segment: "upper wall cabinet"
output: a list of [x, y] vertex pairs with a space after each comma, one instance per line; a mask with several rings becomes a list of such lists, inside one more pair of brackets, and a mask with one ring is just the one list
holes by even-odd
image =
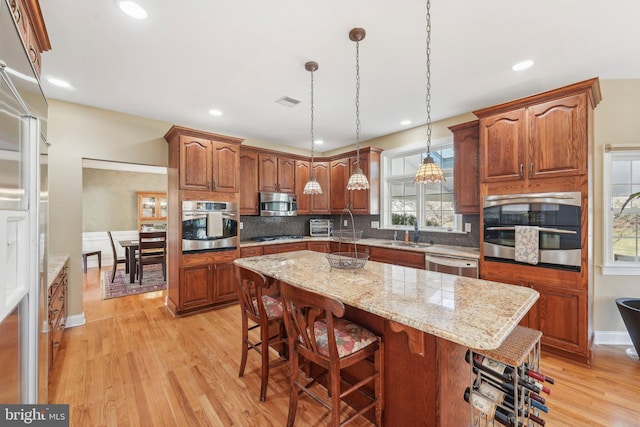
[[376, 148], [369, 147], [360, 149], [360, 166], [364, 174], [369, 180], [370, 190], [360, 190], [350, 191], [346, 189], [349, 178], [356, 168], [357, 158], [356, 152], [352, 152], [332, 158], [330, 165], [331, 199], [331, 209], [332, 213], [341, 213], [343, 209], [347, 207], [351, 210], [353, 214], [367, 214], [374, 215], [379, 213], [380, 195], [380, 156], [381, 150]]
[[9, 3], [13, 18], [16, 23], [30, 60], [38, 76], [40, 76], [41, 70], [41, 53], [50, 50], [51, 46], [38, 0], [10, 0]]
[[241, 215], [259, 215], [258, 184], [258, 153], [241, 145], [240, 154], [240, 169], [242, 178], [240, 182], [240, 193], [239, 210]]
[[296, 191], [298, 207], [298, 214], [331, 214], [330, 203], [330, 179], [329, 172], [330, 162], [314, 161], [314, 169], [315, 177], [322, 190], [322, 194], [315, 194], [311, 195], [303, 193], [304, 188], [310, 177], [311, 171], [310, 162], [305, 160], [295, 160], [295, 175]]
[[458, 214], [478, 214], [480, 210], [479, 185], [479, 120], [464, 123], [448, 128], [453, 132], [454, 154], [454, 211]]
[[274, 192], [295, 193], [295, 160], [291, 158], [264, 153], [259, 153], [259, 191], [270, 192]]
[[201, 132], [175, 126], [164, 136], [170, 144], [174, 144], [179, 153], [178, 159], [179, 189], [186, 190], [235, 193], [239, 192], [239, 152], [241, 139]]
[[480, 118], [480, 180], [484, 183], [572, 176], [585, 174], [588, 145], [588, 132], [589, 120], [593, 120], [591, 111], [601, 99], [598, 80], [592, 79], [587, 81], [519, 100], [474, 112]]

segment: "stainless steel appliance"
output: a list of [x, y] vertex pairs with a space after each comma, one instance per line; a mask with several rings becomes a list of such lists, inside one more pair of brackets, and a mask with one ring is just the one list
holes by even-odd
[[315, 237], [327, 237], [331, 236], [331, 233], [333, 229], [333, 222], [329, 219], [310, 219], [310, 236]]
[[425, 268], [426, 270], [474, 278], [478, 278], [478, 261], [474, 259], [447, 256], [443, 255], [439, 255], [425, 254]]
[[182, 252], [221, 250], [235, 249], [238, 244], [238, 219], [237, 204], [232, 202], [210, 201], [182, 201]]
[[267, 192], [259, 192], [259, 198], [260, 216], [297, 216], [297, 199], [295, 194]]
[[0, 394], [2, 403], [47, 403], [48, 366], [47, 295], [47, 184], [46, 137], [48, 105], [6, 1], [0, 1], [0, 264], [0, 334], [1, 338], [0, 354], [12, 356], [0, 365]]
[[515, 226], [530, 226], [537, 227], [539, 235], [538, 266], [543, 267], [580, 271], [581, 259], [581, 192], [558, 192], [556, 193], [538, 193], [485, 196], [483, 200], [483, 255], [485, 260], [515, 263]]

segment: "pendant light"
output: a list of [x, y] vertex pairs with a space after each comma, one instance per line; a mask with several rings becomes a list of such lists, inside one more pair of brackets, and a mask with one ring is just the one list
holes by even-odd
[[349, 33], [349, 39], [356, 42], [356, 101], [355, 99], [356, 108], [356, 167], [347, 184], [347, 190], [367, 190], [370, 188], [369, 183], [360, 166], [359, 146], [360, 132], [359, 105], [360, 80], [359, 71], [359, 42], [364, 39], [366, 33], [364, 29], [360, 28], [354, 28]]
[[305, 64], [305, 69], [311, 73], [311, 93], [310, 97], [311, 125], [310, 129], [311, 137], [311, 163], [310, 176], [309, 181], [304, 185], [303, 194], [322, 194], [322, 189], [315, 177], [314, 162], [314, 148], [315, 144], [314, 133], [314, 81], [313, 74], [318, 68], [318, 63], [310, 61]]
[[413, 183], [433, 183], [446, 181], [441, 168], [435, 162], [431, 156], [430, 148], [431, 146], [431, 134], [432, 130], [431, 115], [431, 96], [430, 91], [431, 87], [430, 80], [430, 57], [431, 27], [430, 4], [430, 0], [427, 0], [426, 25], [426, 102], [427, 122], [426, 126], [427, 132], [427, 155], [417, 171]]

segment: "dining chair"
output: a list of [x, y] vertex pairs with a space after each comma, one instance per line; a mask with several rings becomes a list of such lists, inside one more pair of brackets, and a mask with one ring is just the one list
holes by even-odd
[[[297, 410], [299, 394], [303, 391], [331, 411], [330, 426], [335, 427], [342, 426], [374, 409], [376, 426], [382, 426], [384, 346], [382, 337], [355, 323], [342, 318], [345, 312], [345, 306], [338, 300], [285, 283], [280, 281], [280, 289], [289, 348], [290, 370], [290, 400], [287, 423], [288, 427], [293, 426]], [[357, 413], [349, 416], [341, 423], [340, 401], [356, 391], [366, 398], [364, 406], [357, 409]], [[366, 377], [357, 380], [354, 385], [341, 376], [341, 370], [360, 362], [369, 364], [374, 369], [364, 370]], [[318, 366], [321, 371], [317, 373], [313, 372], [311, 380], [299, 380], [299, 360], [300, 356]], [[320, 396], [317, 389], [311, 387], [324, 380], [329, 398]]]
[[140, 286], [142, 284], [144, 267], [145, 265], [158, 264], [162, 265], [163, 278], [166, 280], [166, 231], [160, 232], [139, 232], [139, 239], [138, 252], [136, 256], [136, 266]]
[[117, 269], [117, 264], [125, 264], [125, 269], [127, 265], [128, 266], [126, 257], [119, 257], [116, 248], [114, 240], [111, 231], [107, 231], [109, 237], [112, 250], [113, 258], [113, 265], [111, 275], [111, 283], [113, 283], [115, 278], [115, 274]]
[[[239, 377], [243, 377], [247, 360], [248, 350], [252, 349], [261, 355], [261, 378], [260, 401], [264, 401], [266, 397], [269, 369], [284, 364], [288, 360], [283, 357], [270, 363], [270, 347], [280, 344], [285, 345], [284, 327], [280, 297], [277, 293], [267, 294], [268, 288], [266, 278], [261, 274], [236, 265], [237, 291], [240, 303], [242, 326], [242, 352], [239, 373]], [[252, 341], [249, 336], [249, 331], [260, 328], [260, 341]], [[249, 319], [255, 324], [249, 326]]]

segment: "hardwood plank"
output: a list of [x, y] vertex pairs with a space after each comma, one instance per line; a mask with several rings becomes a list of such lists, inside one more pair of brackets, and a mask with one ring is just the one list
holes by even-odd
[[[66, 331], [56, 364], [52, 370], [49, 393], [51, 403], [70, 403], [71, 426], [285, 426], [288, 407], [288, 365], [283, 365], [271, 370], [266, 402], [260, 403], [258, 398], [260, 386], [260, 360], [256, 352], [250, 352], [244, 377], [238, 378], [238, 366], [240, 358], [240, 314], [237, 304], [181, 318], [173, 318], [164, 305], [165, 291], [101, 301], [99, 270], [91, 267], [85, 276], [84, 308], [87, 324]], [[543, 354], [540, 370], [557, 380], [547, 401], [550, 412], [542, 415], [548, 426], [635, 426], [640, 416], [637, 397], [640, 393], [640, 364], [627, 359], [621, 346], [597, 346], [591, 367], [549, 354]], [[306, 396], [301, 396], [295, 426], [322, 426], [328, 423], [327, 410]], [[373, 425], [363, 419], [351, 424], [356, 426]], [[469, 409], [460, 396], [460, 410]], [[349, 411], [343, 404], [343, 415]]]

